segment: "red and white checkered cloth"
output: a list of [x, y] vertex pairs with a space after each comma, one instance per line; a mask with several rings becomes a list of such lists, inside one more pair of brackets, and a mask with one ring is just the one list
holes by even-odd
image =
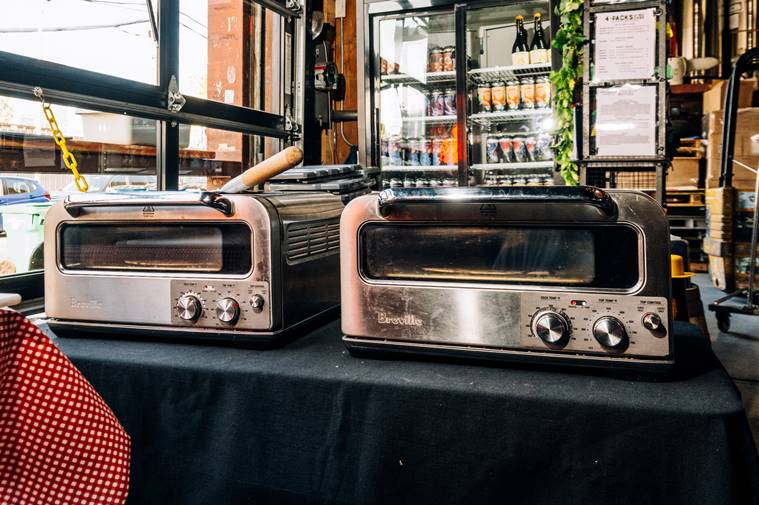
[[39, 505], [64, 504], [122, 504], [126, 500], [129, 482], [130, 439], [110, 409], [76, 368], [35, 325], [15, 311], [0, 309], [0, 504]]

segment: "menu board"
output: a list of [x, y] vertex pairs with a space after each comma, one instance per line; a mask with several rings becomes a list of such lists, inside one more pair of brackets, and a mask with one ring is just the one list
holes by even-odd
[[655, 73], [656, 19], [654, 8], [603, 13], [597, 14], [595, 18], [595, 72], [594, 81], [650, 79]]
[[657, 98], [657, 90], [655, 86], [626, 85], [596, 90], [596, 120], [595, 125], [597, 156], [655, 156], [657, 144], [656, 138]]

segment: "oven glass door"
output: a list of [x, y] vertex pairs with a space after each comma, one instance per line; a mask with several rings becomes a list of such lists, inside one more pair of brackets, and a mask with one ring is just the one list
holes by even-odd
[[248, 273], [252, 265], [252, 230], [243, 223], [180, 224], [168, 223], [142, 224], [64, 224], [59, 231], [59, 264], [65, 270], [89, 270], [175, 273], [206, 273], [240, 275]]
[[361, 228], [359, 237], [363, 275], [369, 279], [469, 283], [489, 283], [527, 285], [558, 285], [580, 287], [631, 289], [639, 282], [639, 235], [633, 228], [625, 226], [568, 227], [548, 226], [490, 226], [370, 223]]

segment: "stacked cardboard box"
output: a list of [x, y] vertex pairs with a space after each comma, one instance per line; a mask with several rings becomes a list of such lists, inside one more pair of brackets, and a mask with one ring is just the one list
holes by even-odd
[[[714, 286], [727, 291], [747, 286], [750, 262], [750, 217], [755, 203], [753, 191], [739, 191], [734, 188], [713, 188], [706, 190], [707, 220], [707, 237], [704, 241], [704, 250], [709, 256], [709, 270]], [[759, 284], [759, 274], [754, 279]]]
[[[738, 110], [734, 149], [733, 186], [740, 189], [754, 190], [755, 174], [742, 165], [747, 165], [753, 168], [759, 167], [759, 108], [746, 108]], [[721, 164], [723, 124], [723, 111], [712, 111], [705, 116], [705, 126], [707, 142], [706, 157], [707, 161], [706, 188], [715, 188], [719, 186], [719, 179]]]

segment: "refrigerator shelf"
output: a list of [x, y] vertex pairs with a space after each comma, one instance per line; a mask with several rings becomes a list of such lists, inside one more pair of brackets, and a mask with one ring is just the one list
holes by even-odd
[[509, 111], [499, 112], [484, 112], [473, 114], [469, 117], [473, 122], [482, 126], [487, 126], [514, 121], [521, 121], [550, 115], [554, 112], [550, 109], [529, 109]]
[[380, 76], [382, 84], [402, 84], [407, 83], [424, 85], [451, 82], [451, 83], [455, 82], [456, 75], [455, 71], [446, 71], [444, 72], [429, 72], [425, 74], [424, 80], [420, 80], [417, 76], [413, 76], [408, 74], [388, 74]]
[[506, 81], [531, 76], [547, 76], [551, 70], [551, 63], [534, 64], [517, 66], [510, 66], [483, 68], [470, 70], [469, 73], [471, 80], [478, 84], [483, 83], [490, 83], [496, 81]]
[[415, 123], [419, 122], [432, 123], [450, 124], [455, 123], [457, 119], [457, 115], [446, 115], [444, 116], [425, 116], [407, 117], [403, 117], [402, 120], [405, 123]]
[[443, 165], [439, 166], [386, 166], [382, 167], [382, 172], [450, 172], [457, 171], [458, 169], [457, 165]]
[[472, 170], [486, 171], [489, 170], [505, 170], [509, 171], [516, 170], [523, 170], [527, 169], [531, 170], [546, 169], [553, 169], [553, 160], [546, 160], [544, 161], [523, 162], [505, 163], [479, 164], [472, 165]]

